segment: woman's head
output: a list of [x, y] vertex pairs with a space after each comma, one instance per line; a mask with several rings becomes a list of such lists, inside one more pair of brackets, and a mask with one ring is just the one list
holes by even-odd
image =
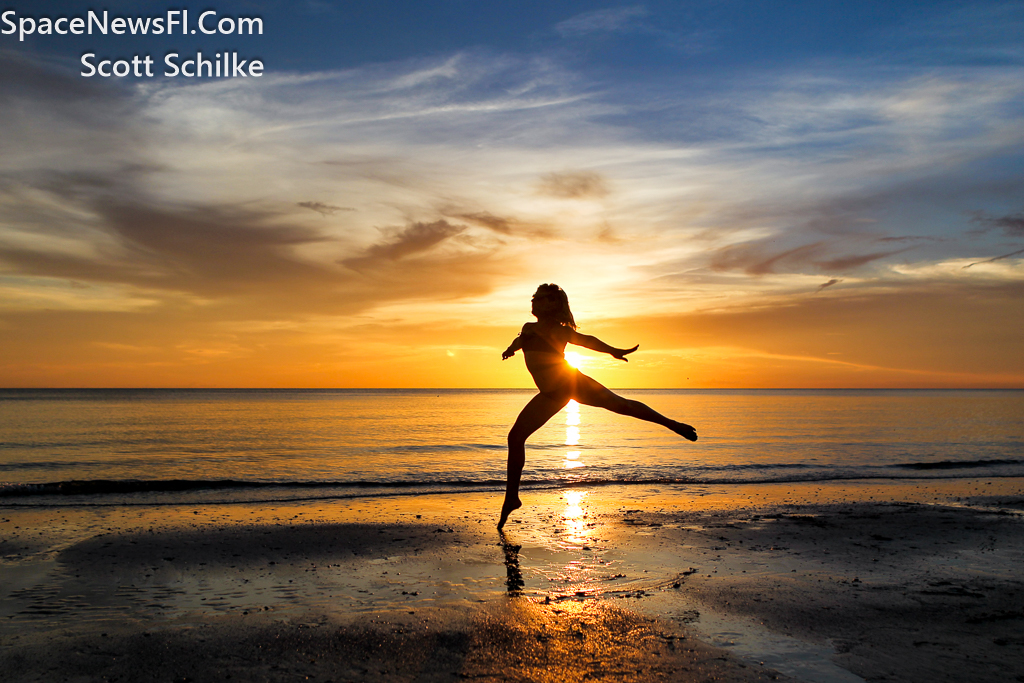
[[532, 298], [532, 312], [540, 320], [549, 319], [575, 329], [577, 327], [570, 309], [567, 296], [563, 290], [556, 284], [541, 284]]

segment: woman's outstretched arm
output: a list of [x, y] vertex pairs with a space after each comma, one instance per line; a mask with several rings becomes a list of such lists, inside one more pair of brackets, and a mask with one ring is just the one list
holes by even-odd
[[624, 349], [613, 347], [607, 344], [594, 336], [581, 334], [573, 331], [568, 340], [570, 343], [596, 351], [608, 354], [615, 358], [628, 362], [628, 360], [625, 356], [634, 352], [638, 349], [638, 345], [628, 349]]
[[504, 360], [510, 358], [518, 351], [522, 349], [523, 344], [522, 335], [516, 337], [506, 350], [502, 354], [502, 359]]

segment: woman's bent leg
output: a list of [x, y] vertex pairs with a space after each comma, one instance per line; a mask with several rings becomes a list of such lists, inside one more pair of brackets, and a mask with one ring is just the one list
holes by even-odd
[[687, 439], [693, 441], [697, 441], [697, 434], [692, 426], [671, 419], [652, 409], [644, 403], [619, 396], [588, 376], [578, 373], [575, 398], [581, 403], [603, 408], [616, 413], [625, 415], [664, 426]]
[[568, 395], [563, 399], [553, 397], [543, 394], [538, 394], [523, 408], [508, 435], [508, 455], [506, 492], [498, 525], [499, 529], [503, 527], [510, 513], [522, 506], [518, 495], [522, 472], [525, 462], [525, 443], [528, 437], [547, 422], [555, 414], [565, 406], [568, 401]]

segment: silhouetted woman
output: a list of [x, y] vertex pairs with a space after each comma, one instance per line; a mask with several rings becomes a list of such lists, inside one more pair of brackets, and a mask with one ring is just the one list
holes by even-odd
[[532, 375], [539, 392], [521, 411], [508, 436], [507, 488], [498, 526], [503, 527], [510, 513], [522, 506], [518, 495], [525, 458], [525, 440], [558, 412], [573, 398], [579, 403], [598, 407], [661, 425], [692, 441], [698, 438], [692, 426], [667, 418], [641, 402], [623, 398], [569, 365], [564, 358], [565, 345], [570, 343], [604, 353], [628, 362], [626, 356], [637, 350], [638, 346], [628, 349], [614, 348], [592, 336], [579, 334], [564, 291], [555, 284], [542, 284], [532, 298], [532, 314], [538, 318], [537, 322], [524, 324], [521, 333], [502, 354], [502, 360], [512, 357], [517, 350], [523, 350], [527, 368]]

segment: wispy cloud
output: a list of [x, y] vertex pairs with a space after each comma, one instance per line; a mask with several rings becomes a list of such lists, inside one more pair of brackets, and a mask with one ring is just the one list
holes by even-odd
[[637, 5], [591, 11], [580, 14], [559, 23], [555, 26], [555, 31], [564, 36], [579, 36], [597, 33], [616, 32], [635, 30], [641, 26], [639, 21], [650, 14], [645, 7]]
[[349, 265], [387, 260], [393, 261], [408, 256], [424, 252], [453, 236], [461, 234], [465, 231], [465, 227], [451, 224], [444, 220], [439, 220], [429, 224], [418, 222], [400, 230], [387, 231], [390, 233], [383, 242], [375, 244], [367, 249], [365, 255], [344, 261]]
[[981, 261], [973, 262], [962, 267], [965, 269], [971, 268], [972, 266], [984, 264], [988, 263], [992, 263], [1023, 254], [1024, 254], [1024, 249], [1019, 249], [1019, 250]]
[[550, 173], [541, 178], [537, 188], [540, 193], [554, 197], [569, 199], [598, 198], [606, 196], [609, 192], [607, 181], [598, 173], [586, 171]]
[[992, 216], [988, 215], [983, 212], [976, 212], [972, 217], [973, 222], [980, 225], [985, 229], [1000, 229], [1007, 235], [1013, 237], [1024, 237], [1024, 213], [1020, 213], [1000, 216]]
[[647, 20], [652, 14], [644, 5], [632, 5], [585, 12], [556, 24], [554, 30], [562, 39], [579, 40], [611, 38], [638, 35], [674, 52], [694, 55], [714, 49], [716, 42], [716, 31], [695, 24], [688, 29], [670, 30], [663, 28], [655, 19]]
[[886, 30], [879, 34], [888, 51], [899, 51], [925, 63], [948, 63], [952, 61], [973, 64], [1001, 64], [1009, 63], [1024, 64], [1024, 48], [1020, 40], [1024, 27], [1024, 8], [1018, 3], [984, 3], [972, 2], [956, 6], [936, 5], [927, 12], [921, 21]]
[[317, 212], [324, 216], [329, 216], [341, 211], [354, 211], [355, 209], [348, 207], [343, 207], [327, 204], [320, 202], [306, 201], [304, 202], [298, 202], [296, 205], [300, 207], [309, 209]]

